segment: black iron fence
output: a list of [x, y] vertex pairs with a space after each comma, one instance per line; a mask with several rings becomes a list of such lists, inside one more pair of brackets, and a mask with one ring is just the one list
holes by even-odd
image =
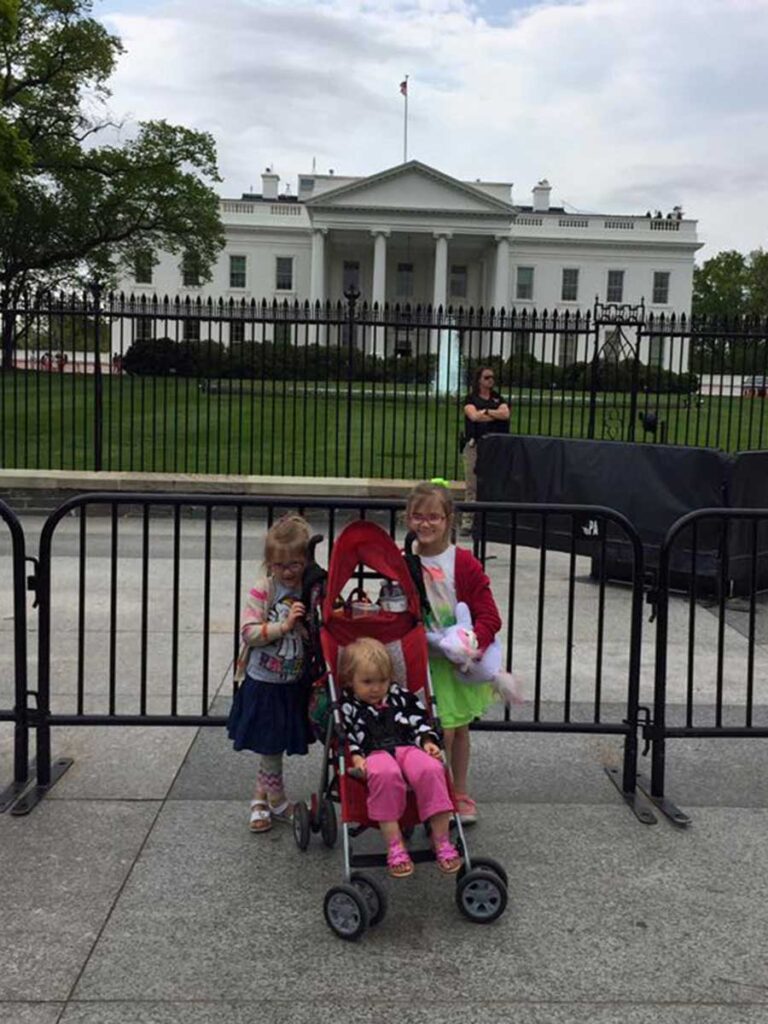
[[[768, 510], [700, 510], [674, 524], [662, 548], [658, 577], [644, 580], [642, 545], [634, 528], [618, 513], [601, 507], [477, 504], [475, 551], [494, 575], [494, 592], [503, 617], [506, 666], [522, 677], [524, 704], [505, 711], [492, 709], [474, 729], [616, 736], [622, 742], [621, 767], [606, 770], [641, 821], [656, 820], [636, 792], [637, 785], [679, 825], [688, 821], [665, 794], [665, 763], [668, 740], [689, 737], [768, 737], [768, 704], [764, 692], [768, 578]], [[11, 539], [0, 547], [0, 571], [10, 570], [14, 625], [13, 685], [2, 690], [0, 721], [14, 722], [14, 780], [3, 799], [16, 815], [28, 812], [72, 762], [52, 755], [52, 733], [61, 725], [222, 725], [229, 709], [241, 597], [252, 575], [260, 572], [265, 528], [296, 499], [120, 493], [82, 496], [68, 501], [48, 518], [41, 533], [38, 570], [25, 582], [26, 555], [22, 527], [7, 506], [0, 506]], [[316, 554], [324, 564], [341, 527], [352, 518], [376, 518], [400, 544], [404, 539], [401, 501], [304, 499], [300, 508], [323, 539]], [[640, 688], [644, 589], [657, 610], [654, 707], [643, 707]], [[634, 560], [628, 585], [612, 586], [606, 575], [606, 543], [620, 533]], [[25, 583], [37, 596], [38, 660], [36, 689], [27, 677]], [[652, 749], [651, 781], [637, 771], [639, 735]], [[34, 731], [37, 751], [34, 779], [30, 779], [29, 738]], [[536, 533], [538, 547], [523, 546], [522, 532]], [[719, 587], [712, 598], [712, 558], [716, 558]], [[547, 545], [556, 522], [558, 551]], [[569, 524], [571, 543], [563, 549], [564, 524]], [[494, 544], [487, 540], [492, 513]]]
[[598, 304], [589, 312], [505, 311], [397, 306], [369, 307], [350, 292], [344, 302], [321, 305], [103, 295], [97, 288], [83, 295], [0, 296], [4, 357], [0, 385], [0, 464], [6, 467], [209, 473], [413, 478], [462, 475], [459, 448], [465, 394], [475, 368], [486, 363], [494, 367], [500, 392], [510, 401], [513, 433], [663, 442], [744, 450], [767, 446], [768, 322], [755, 320], [699, 321], [646, 313], [645, 308]]

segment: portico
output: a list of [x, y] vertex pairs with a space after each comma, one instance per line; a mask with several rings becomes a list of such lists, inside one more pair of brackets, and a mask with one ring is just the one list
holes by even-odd
[[320, 299], [325, 294], [341, 294], [350, 286], [358, 289], [364, 303], [451, 306], [505, 306], [509, 300], [509, 233], [515, 214], [512, 204], [414, 161], [381, 174], [328, 190], [305, 201], [312, 226], [312, 301]]

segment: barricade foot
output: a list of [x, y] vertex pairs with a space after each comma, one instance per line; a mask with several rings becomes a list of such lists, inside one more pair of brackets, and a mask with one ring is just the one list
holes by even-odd
[[679, 828], [686, 828], [691, 822], [691, 818], [666, 797], [656, 797], [651, 792], [651, 783], [649, 778], [639, 771], [637, 774], [637, 784], [644, 794], [673, 825]]
[[23, 792], [13, 805], [10, 812], [12, 816], [23, 816], [31, 812], [42, 799], [74, 762], [73, 758], [61, 757], [51, 762], [50, 781], [47, 785], [33, 784]]
[[23, 782], [13, 782], [0, 792], [0, 813], [4, 812], [10, 808], [33, 782], [33, 780], [29, 778]]
[[649, 825], [657, 824], [657, 819], [652, 810], [640, 796], [637, 792], [625, 792], [622, 787], [623, 781], [623, 772], [618, 768], [606, 766], [605, 772], [624, 800], [641, 823]]

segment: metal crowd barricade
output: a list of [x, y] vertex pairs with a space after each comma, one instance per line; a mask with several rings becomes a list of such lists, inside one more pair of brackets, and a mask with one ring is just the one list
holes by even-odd
[[[508, 709], [502, 720], [486, 719], [473, 723], [471, 729], [486, 731], [516, 731], [615, 735], [623, 738], [622, 768], [606, 767], [606, 772], [640, 821], [650, 824], [656, 820], [650, 808], [636, 794], [644, 576], [643, 543], [629, 521], [618, 512], [601, 506], [480, 503], [471, 506], [475, 516], [476, 551], [484, 562], [489, 555], [488, 545], [494, 541], [509, 545], [510, 561], [506, 595], [496, 594], [499, 605], [506, 613], [507, 669], [520, 670], [525, 680], [526, 707], [530, 716]], [[631, 567], [627, 587], [607, 587], [608, 552], [618, 545]], [[551, 614], [547, 598], [556, 585], [567, 595]]]
[[[4, 502], [0, 501], [0, 517], [8, 528], [10, 537], [10, 566], [12, 581], [10, 592], [13, 610], [13, 652], [12, 669], [13, 685], [7, 690], [4, 686], [0, 698], [0, 722], [12, 722], [14, 728], [13, 751], [13, 781], [0, 792], [0, 813], [12, 807], [29, 784], [29, 724], [27, 712], [27, 647], [26, 624], [26, 565], [25, 540], [22, 526], [15, 514]], [[7, 698], [10, 704], [4, 707], [3, 703]]]
[[[651, 780], [639, 776], [639, 783], [656, 806], [677, 825], [686, 826], [690, 818], [665, 795], [667, 740], [694, 737], [725, 738], [768, 737], [768, 704], [763, 685], [768, 667], [768, 650], [760, 638], [759, 593], [768, 590], [768, 509], [701, 509], [682, 517], [670, 528], [660, 549], [653, 719], [644, 729], [645, 738], [652, 743]], [[673, 591], [680, 590], [683, 596], [676, 598]]]
[[[51, 761], [51, 732], [57, 725], [192, 726], [224, 724], [231, 697], [231, 664], [237, 653], [241, 597], [250, 577], [261, 571], [264, 531], [278, 513], [298, 508], [325, 539], [317, 554], [324, 564], [337, 532], [349, 518], [377, 518], [399, 542], [406, 537], [402, 500], [340, 499], [211, 495], [103, 493], [78, 496], [61, 505], [46, 521], [41, 534], [38, 580], [39, 632], [37, 735], [37, 782], [23, 810], [29, 810], [69, 763], [66, 757]], [[643, 563], [641, 543], [631, 526], [618, 512], [589, 506], [475, 504], [475, 553], [491, 567], [509, 557], [508, 570], [494, 571], [495, 593], [506, 628], [506, 664], [524, 675], [526, 704], [505, 714], [495, 711], [472, 727], [482, 730], [615, 735], [623, 739], [622, 767], [606, 771], [641, 821], [656, 820], [647, 804], [635, 798]], [[618, 535], [635, 555], [631, 587], [607, 589], [604, 569], [588, 576], [589, 554], [604, 567], [606, 547]], [[539, 550], [517, 545], [521, 521], [537, 521], [543, 539]], [[548, 535], [554, 524], [570, 540], [559, 551], [547, 551]], [[500, 536], [486, 537], [486, 518], [490, 512], [505, 525]]]

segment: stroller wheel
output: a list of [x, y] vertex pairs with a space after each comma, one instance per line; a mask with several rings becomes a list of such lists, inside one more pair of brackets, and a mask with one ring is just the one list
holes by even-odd
[[[503, 882], [505, 887], [509, 885], [507, 872], [501, 864], [495, 860], [489, 857], [473, 857], [471, 858], [472, 870], [476, 868], [492, 872]], [[456, 877], [457, 883], [463, 878], [467, 871], [466, 865], [462, 865]]]
[[369, 918], [367, 903], [363, 896], [354, 885], [343, 884], [332, 887], [326, 894], [324, 902], [324, 914], [326, 922], [333, 932], [339, 937], [348, 941], [354, 941], [361, 937], [368, 926]]
[[310, 837], [310, 823], [309, 812], [306, 803], [302, 800], [295, 802], [293, 816], [293, 833], [296, 844], [300, 850], [305, 851], [309, 845]]
[[505, 910], [507, 903], [507, 887], [495, 872], [478, 868], [474, 868], [458, 880], [456, 891], [456, 902], [461, 913], [474, 923], [486, 924], [495, 921]]
[[333, 848], [337, 842], [338, 830], [335, 808], [333, 802], [330, 798], [326, 797], [321, 800], [319, 811], [319, 821], [321, 836], [324, 843], [328, 848]]
[[363, 872], [352, 872], [351, 877], [351, 883], [362, 894], [367, 906], [370, 926], [378, 925], [384, 918], [387, 910], [387, 899], [385, 891], [373, 877]]

